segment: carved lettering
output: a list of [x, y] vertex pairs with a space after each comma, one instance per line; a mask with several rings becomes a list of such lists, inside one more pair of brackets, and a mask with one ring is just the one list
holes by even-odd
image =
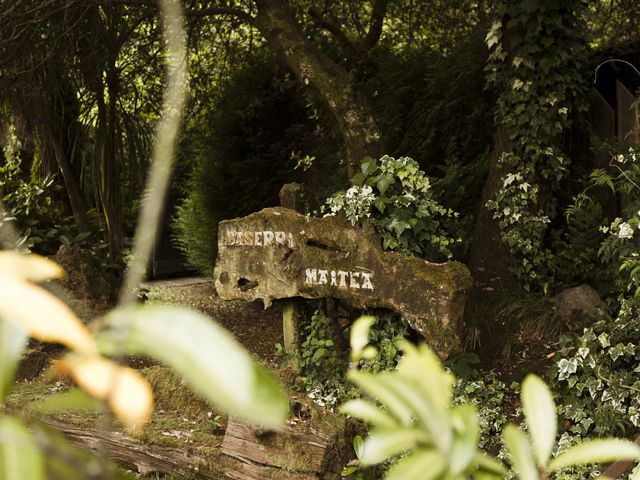
[[239, 245], [240, 246], [244, 245], [243, 239], [243, 235], [241, 231], [236, 231], [235, 233], [234, 231], [235, 239], [235, 245]]
[[267, 247], [272, 245], [274, 240], [274, 233], [270, 231], [264, 231], [263, 234], [263, 246]]
[[286, 236], [285, 232], [275, 232], [275, 241], [276, 245], [281, 246], [285, 246]]
[[318, 270], [319, 279], [318, 280], [318, 284], [321, 285], [325, 285], [328, 283], [327, 274], [328, 276], [328, 271], [326, 270]]
[[348, 272], [343, 271], [339, 271], [338, 270], [337, 275], [339, 278], [339, 287], [346, 288], [347, 286], [346, 280], [348, 273]]
[[244, 238], [244, 245], [251, 246], [254, 244], [254, 238], [252, 232], [246, 231], [245, 231], [243, 236]]
[[255, 232], [255, 236], [254, 245], [257, 246], [263, 246], [263, 232]]

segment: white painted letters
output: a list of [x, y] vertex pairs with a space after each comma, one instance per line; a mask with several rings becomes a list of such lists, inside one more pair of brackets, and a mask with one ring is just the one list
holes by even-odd
[[266, 230], [262, 231], [236, 230], [228, 229], [223, 239], [223, 246], [259, 246], [263, 247], [278, 246], [286, 246], [293, 249], [293, 237], [292, 233], [280, 231], [275, 232]]
[[328, 284], [342, 288], [374, 290], [372, 281], [373, 273], [369, 272], [334, 270], [326, 270], [313, 268], [305, 270], [305, 278], [304, 283], [308, 285], [326, 285]]

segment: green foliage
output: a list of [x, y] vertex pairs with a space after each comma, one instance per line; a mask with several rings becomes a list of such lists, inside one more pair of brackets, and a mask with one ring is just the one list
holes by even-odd
[[506, 410], [505, 401], [510, 389], [500, 380], [494, 372], [475, 372], [467, 378], [456, 377], [453, 389], [453, 404], [471, 404], [475, 406], [478, 412], [480, 435], [478, 443], [479, 448], [485, 451], [497, 446], [500, 434], [508, 420]]
[[376, 230], [381, 236], [384, 249], [395, 250], [433, 260], [445, 259], [452, 257], [451, 246], [462, 239], [453, 239], [447, 232], [457, 214], [441, 205], [434, 199], [429, 179], [413, 159], [406, 157], [394, 158], [385, 155], [379, 161], [369, 160], [362, 163], [360, 172], [352, 178], [353, 186], [345, 192], [336, 192], [325, 202], [330, 215], [343, 212], [352, 225], [368, 217]]
[[[475, 226], [475, 221], [488, 171], [489, 157], [494, 144], [494, 114], [496, 102], [494, 88], [487, 88], [483, 71], [489, 54], [483, 40], [487, 26], [483, 21], [474, 25], [470, 31], [450, 46], [445, 53], [434, 48], [432, 43], [426, 42], [419, 50], [398, 55], [380, 55], [379, 74], [369, 80], [375, 89], [376, 105], [380, 114], [385, 150], [392, 156], [408, 156], [414, 159], [430, 177], [434, 196], [440, 203], [460, 213], [460, 222], [465, 233], [463, 240], [470, 237]], [[467, 11], [461, 18], [469, 19]]]
[[637, 346], [640, 335], [639, 305], [633, 300], [623, 300], [620, 310], [616, 318], [606, 318], [584, 329], [581, 335], [574, 337], [562, 337], [553, 372], [556, 382], [556, 387], [563, 397], [563, 403], [559, 408], [559, 413], [570, 422], [567, 430], [571, 434], [586, 437], [594, 434], [598, 436], [614, 434], [626, 434], [640, 427], [640, 404], [637, 399], [640, 388], [640, 351]]
[[55, 176], [46, 176], [42, 178], [36, 175], [31, 176], [27, 182], [22, 166], [22, 160], [20, 154], [21, 144], [15, 134], [15, 127], [11, 123], [8, 134], [8, 141], [3, 150], [4, 156], [4, 165], [0, 166], [0, 197], [5, 205], [0, 224], [11, 223], [22, 235], [18, 245], [2, 245], [6, 248], [20, 248], [28, 251], [32, 249], [44, 254], [54, 254], [61, 241], [61, 236], [71, 236], [70, 220], [65, 218], [59, 204], [55, 199], [60, 190]]
[[[208, 273], [214, 264], [217, 248], [217, 224], [221, 220], [243, 216], [269, 206], [277, 206], [279, 202], [278, 192], [284, 183], [304, 180], [313, 185], [313, 195], [323, 196], [335, 189], [334, 180], [339, 174], [334, 163], [336, 143], [319, 118], [309, 118], [308, 101], [298, 83], [264, 50], [255, 48], [243, 70], [237, 71], [223, 86], [220, 99], [212, 103], [200, 102], [192, 113], [181, 144], [182, 173], [187, 179], [182, 182], [182, 200], [173, 223], [176, 234], [174, 240], [191, 265], [204, 273]], [[298, 156], [315, 159], [307, 171], [295, 170]], [[300, 152], [301, 144], [305, 149], [304, 154]]]
[[[342, 411], [370, 424], [372, 428], [362, 447], [361, 465], [374, 465], [394, 457], [401, 458], [387, 473], [385, 479], [494, 479], [511, 478], [512, 474], [498, 461], [481, 452], [477, 447], [480, 431], [476, 407], [468, 404], [451, 406], [454, 378], [442, 368], [434, 353], [425, 344], [417, 347], [405, 343], [405, 355], [396, 371], [373, 374], [352, 369], [348, 376], [371, 400], [358, 399], [350, 401], [341, 407]], [[508, 452], [512, 468], [519, 478], [525, 480], [547, 479], [551, 473], [573, 465], [606, 463], [618, 459], [637, 460], [640, 456], [640, 448], [630, 441], [615, 439], [586, 441], [552, 457], [557, 435], [556, 407], [550, 391], [541, 379], [534, 375], [528, 375], [523, 382], [521, 397], [528, 433], [513, 425], [507, 425], [503, 432], [503, 442]]]
[[[346, 382], [345, 375], [348, 364], [347, 357], [340, 355], [339, 334], [334, 323], [328, 316], [316, 311], [304, 328], [300, 365], [305, 388], [309, 396], [318, 404], [331, 408], [354, 396], [355, 392], [352, 386]], [[403, 356], [399, 345], [409, 333], [409, 326], [407, 320], [395, 313], [384, 310], [377, 310], [366, 316], [371, 323], [364, 329], [361, 342], [365, 345], [370, 344], [368, 350], [362, 355], [358, 357], [351, 356], [351, 361], [357, 363], [362, 370], [376, 372], [394, 369]], [[351, 335], [357, 335], [353, 325]]]
[[345, 396], [344, 375], [346, 368], [346, 359], [341, 358], [336, 343], [336, 330], [333, 322], [328, 316], [316, 311], [304, 328], [304, 340], [301, 346], [300, 368], [307, 393], [316, 403], [327, 406], [331, 408]]
[[503, 133], [501, 141], [507, 145], [498, 162], [502, 176], [496, 196], [486, 204], [498, 222], [504, 243], [519, 260], [513, 271], [527, 290], [548, 290], [555, 270], [555, 259], [545, 242], [545, 234], [557, 211], [557, 193], [560, 188], [560, 182], [568, 172], [569, 158], [561, 151], [559, 139], [572, 125], [572, 116], [586, 112], [584, 77], [581, 72], [584, 50], [583, 1], [577, 0], [572, 2], [523, 0], [514, 2], [501, 2], [497, 9], [498, 18], [493, 24], [486, 38], [491, 53], [487, 67], [487, 78], [499, 91], [497, 118]]

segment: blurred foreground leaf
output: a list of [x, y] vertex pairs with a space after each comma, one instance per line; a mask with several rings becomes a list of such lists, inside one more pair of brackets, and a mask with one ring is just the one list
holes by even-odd
[[70, 354], [55, 362], [53, 368], [58, 373], [70, 376], [85, 391], [95, 398], [106, 402], [115, 415], [132, 430], [140, 430], [150, 418], [153, 410], [153, 394], [149, 383], [137, 372], [130, 368], [121, 366], [103, 357]]
[[49, 292], [33, 284], [15, 277], [0, 273], [0, 316], [5, 319], [14, 323], [25, 329], [30, 336], [44, 342], [57, 343], [64, 345], [73, 350], [86, 353], [96, 353], [95, 343], [91, 334], [87, 328], [66, 304]]
[[32, 281], [39, 282], [50, 279], [64, 277], [64, 271], [58, 264], [51, 260], [36, 254], [22, 254], [12, 250], [0, 251], [0, 272], [5, 275]]
[[45, 478], [45, 472], [41, 453], [29, 431], [15, 418], [8, 416], [0, 417], [0, 478], [4, 480], [39, 480]]
[[2, 404], [12, 385], [19, 360], [27, 341], [27, 336], [25, 331], [12, 323], [4, 320], [0, 318], [0, 404]]
[[288, 400], [271, 374], [263, 367], [255, 362], [233, 336], [206, 316], [188, 309], [174, 306], [147, 305], [126, 309], [114, 310], [107, 318], [108, 330], [99, 337], [100, 347], [108, 354], [114, 353], [139, 354], [154, 357], [174, 369], [191, 387], [214, 405], [228, 413], [261, 425], [274, 427], [283, 424], [288, 414]]

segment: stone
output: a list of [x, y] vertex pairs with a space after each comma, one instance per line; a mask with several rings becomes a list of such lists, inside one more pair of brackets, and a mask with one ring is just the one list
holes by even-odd
[[558, 317], [559, 321], [566, 325], [570, 325], [574, 320], [579, 319], [595, 320], [604, 313], [603, 302], [596, 290], [586, 283], [578, 286], [566, 289], [555, 296], [553, 300], [556, 305]]
[[434, 263], [395, 252], [383, 252], [379, 238], [370, 224], [366, 222], [361, 227], [352, 225], [342, 216], [319, 218], [305, 216], [285, 207], [265, 209], [242, 218], [219, 222], [218, 255], [214, 271], [216, 289], [221, 299], [262, 300], [267, 309], [274, 299], [301, 297], [311, 299], [324, 298], [338, 298], [357, 308], [387, 308], [400, 312], [440, 356], [444, 358], [459, 350], [466, 294], [472, 283], [468, 268], [459, 262]]

